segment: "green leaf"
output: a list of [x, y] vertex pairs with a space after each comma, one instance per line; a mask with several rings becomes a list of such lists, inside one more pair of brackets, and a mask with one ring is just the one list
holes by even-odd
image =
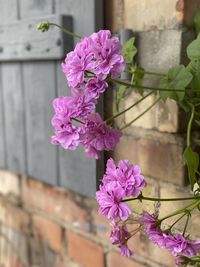
[[[134, 73], [133, 80], [133, 84], [137, 86], [136, 87], [141, 85], [142, 83], [143, 77], [144, 79], [145, 72], [143, 68], [137, 67], [136, 66]], [[140, 94], [142, 95], [143, 93], [143, 89], [141, 88], [137, 88]]]
[[191, 147], [186, 147], [185, 151], [184, 152], [183, 156], [185, 160], [187, 165], [188, 171], [189, 180], [191, 185], [191, 189], [193, 190], [194, 185], [197, 180], [196, 176], [196, 172], [198, 168], [199, 164], [199, 157], [198, 153], [194, 152]]
[[187, 55], [189, 59], [194, 60], [200, 60], [200, 33], [197, 37], [197, 39], [196, 39], [188, 45], [187, 50]]
[[139, 67], [137, 67], [134, 74], [134, 78], [133, 81], [135, 85], [141, 85], [141, 83], [144, 77], [145, 73], [144, 69]]
[[135, 38], [136, 37], [133, 37], [129, 39], [123, 46], [122, 51], [122, 55], [123, 55], [125, 59], [127, 64], [129, 64], [133, 62], [133, 59], [137, 52], [137, 48], [134, 46]]
[[194, 24], [197, 35], [200, 31], [200, 9], [198, 9], [194, 17]]
[[117, 91], [116, 95], [115, 106], [118, 113], [119, 109], [119, 106], [122, 99], [124, 95], [125, 91], [127, 87], [123, 85], [121, 85]]
[[[186, 87], [191, 81], [193, 77], [191, 73], [186, 69], [184, 65], [179, 65], [169, 69], [167, 76], [163, 78], [160, 82], [160, 83], [159, 87], [163, 89], [180, 89], [184, 90]], [[160, 91], [160, 96], [164, 99], [166, 99], [168, 97], [173, 99], [177, 101], [181, 101], [184, 98], [185, 92], [169, 91]]]
[[191, 73], [193, 75], [193, 79], [191, 83], [191, 88], [195, 90], [195, 91], [198, 90], [199, 92], [195, 92], [197, 96], [200, 95], [200, 64], [200, 60], [195, 60], [191, 61], [188, 65], [187, 68]]

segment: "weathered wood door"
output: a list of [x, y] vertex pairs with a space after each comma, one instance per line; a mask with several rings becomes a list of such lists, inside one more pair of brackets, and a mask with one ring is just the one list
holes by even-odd
[[101, 171], [98, 166], [101, 162], [86, 158], [83, 151], [66, 151], [50, 144], [50, 137], [53, 132], [50, 122], [53, 113], [51, 105], [52, 100], [58, 95], [64, 95], [69, 94], [69, 90], [67, 86], [66, 80], [61, 70], [60, 63], [63, 59], [67, 51], [71, 49], [73, 40], [66, 37], [56, 28], [47, 33], [41, 33], [36, 30], [36, 26], [38, 22], [45, 19], [50, 16], [49, 20], [64, 24], [68, 27], [73, 27], [74, 32], [82, 36], [88, 35], [102, 27], [102, 4], [103, 0], [7, 0], [9, 1], [0, 0], [0, 113], [0, 167], [14, 171], [20, 174], [26, 174], [51, 184], [56, 185], [65, 186], [88, 195], [94, 195], [96, 184], [96, 175], [97, 171]]

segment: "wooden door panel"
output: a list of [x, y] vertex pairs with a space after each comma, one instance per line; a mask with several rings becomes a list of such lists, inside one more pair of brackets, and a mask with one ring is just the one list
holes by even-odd
[[57, 178], [57, 152], [54, 146], [50, 145], [50, 139], [52, 130], [50, 122], [53, 114], [51, 103], [56, 94], [55, 81], [55, 67], [54, 62], [30, 62], [28, 63], [23, 63], [23, 76], [25, 92], [25, 107], [26, 125], [27, 147], [27, 156], [28, 174], [34, 177], [53, 184], [56, 184]]
[[1, 72], [2, 78], [3, 104], [4, 102], [4, 112], [5, 142], [7, 153], [6, 152], [7, 161], [7, 167], [13, 171], [20, 173], [25, 173], [26, 169], [26, 157], [25, 153], [26, 139], [25, 135], [24, 100], [24, 96], [22, 80], [21, 73], [21, 63], [6, 63], [2, 64], [2, 68]]
[[[67, 187], [84, 194], [94, 196], [96, 185], [96, 178], [97, 172], [101, 177], [103, 170], [103, 160], [96, 161], [92, 159], [87, 158], [84, 152], [81, 148], [74, 151], [67, 151], [50, 144], [50, 138], [53, 133], [53, 129], [50, 122], [53, 115], [51, 103], [54, 98], [61, 95], [70, 95], [70, 91], [60, 65], [69, 51], [73, 49], [73, 44], [79, 41], [64, 34], [57, 28], [50, 29], [50, 31], [43, 33], [37, 31], [36, 26], [39, 21], [46, 20], [62, 25], [82, 36], [88, 35], [95, 31], [99, 30], [102, 26], [103, 19], [102, 14], [102, 0], [41, 0], [37, 1], [33, 0], [20, 0], [16, 1], [12, 0], [6, 1], [0, 0], [0, 93], [0, 167], [7, 168], [18, 173], [28, 175], [51, 184]], [[102, 111], [103, 104], [101, 100], [98, 109]]]

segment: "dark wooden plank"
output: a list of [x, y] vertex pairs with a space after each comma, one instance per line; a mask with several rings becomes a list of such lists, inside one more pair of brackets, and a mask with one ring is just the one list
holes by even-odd
[[2, 76], [1, 69], [2, 65], [0, 65], [0, 166], [1, 168], [5, 168], [6, 167], [5, 152], [5, 135], [4, 128], [5, 130], [4, 121], [4, 112], [3, 97], [3, 93]]
[[33, 19], [27, 19], [13, 22], [9, 24], [4, 25], [0, 25], [0, 61], [18, 61], [31, 60], [62, 59], [69, 48], [71, 48], [73, 40], [57, 28], [51, 28], [48, 32], [42, 33], [36, 29], [39, 22], [43, 20], [48, 21], [61, 25], [64, 23], [67, 28], [72, 29], [72, 18], [68, 16], [63, 17], [63, 16], [52, 15], [47, 17], [41, 17]]
[[[94, 196], [96, 189], [96, 177], [101, 178], [104, 170], [103, 157], [98, 161], [93, 159], [89, 159], [81, 148], [74, 151], [70, 151], [59, 148], [59, 163], [60, 181], [60, 185], [65, 186], [83, 194], [90, 196]], [[79, 0], [74, 1], [56, 0], [55, 2], [56, 12], [65, 13], [70, 14], [73, 18], [73, 28], [76, 33], [82, 36], [88, 35], [102, 27], [102, 1], [89, 0], [85, 1]], [[67, 85], [67, 81], [61, 69], [59, 61], [57, 64], [57, 81], [58, 95], [70, 95], [70, 91]], [[102, 114], [103, 101], [99, 101], [101, 102], [98, 109]]]
[[28, 63], [23, 63], [23, 75], [25, 92], [26, 116], [26, 124], [27, 146], [28, 154], [27, 158], [28, 164], [28, 174], [34, 177], [42, 180], [51, 184], [56, 184], [57, 180], [57, 154], [56, 150], [54, 146], [50, 144], [50, 138], [52, 134], [52, 130], [50, 122], [53, 114], [51, 104], [52, 101], [55, 97], [55, 66], [53, 62], [32, 62]]
[[6, 151], [7, 161], [7, 166], [9, 169], [18, 173], [25, 173], [25, 135], [24, 128], [25, 130], [24, 121], [24, 108], [23, 89], [21, 79], [21, 68], [20, 63], [3, 63], [2, 66], [2, 80], [3, 98], [4, 106], [5, 128]]

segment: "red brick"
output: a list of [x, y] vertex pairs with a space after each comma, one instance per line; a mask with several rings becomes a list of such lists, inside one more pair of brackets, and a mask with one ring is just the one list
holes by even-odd
[[24, 267], [23, 263], [18, 259], [13, 257], [11, 259], [10, 257], [9, 266], [10, 267]]
[[[61, 189], [47, 185], [32, 179], [23, 179], [22, 184], [22, 194], [23, 202], [27, 205], [31, 207], [35, 208], [44, 212], [56, 219], [58, 219], [65, 223], [73, 226], [73, 224], [84, 225], [88, 222], [90, 218], [90, 214], [86, 207], [84, 206], [84, 202], [82, 197], [77, 194], [72, 194], [71, 192], [65, 191]], [[89, 228], [84, 228], [85, 231]]]
[[20, 231], [27, 231], [27, 230], [29, 223], [29, 215], [21, 208], [10, 203], [5, 201], [5, 200], [0, 199], [0, 207], [1, 205], [0, 212], [0, 222], [4, 224], [5, 225]]
[[62, 230], [60, 225], [53, 222], [49, 220], [37, 215], [33, 215], [33, 224], [34, 230], [37, 235], [40, 238], [48, 242], [50, 248], [51, 248], [56, 251], [61, 251], [62, 247]]
[[102, 246], [99, 245], [93, 241], [85, 238], [85, 237], [79, 235], [71, 231], [67, 231], [67, 239], [68, 253], [69, 257], [70, 257], [85, 267], [104, 267], [104, 255]]
[[62, 258], [58, 256], [58, 258], [57, 256], [54, 264], [53, 267], [83, 267], [81, 266], [77, 263], [71, 260], [67, 257]]
[[123, 267], [121, 266], [126, 267], [146, 267], [148, 266], [140, 263], [139, 263], [132, 259], [128, 258], [127, 258], [123, 256], [118, 253], [114, 252], [109, 252], [107, 256], [107, 266], [110, 267]]
[[108, 220], [102, 215], [98, 213], [98, 208], [96, 203], [96, 208], [93, 208], [92, 212], [92, 216], [93, 222], [92, 220], [93, 226], [93, 227], [95, 234], [96, 235], [102, 239], [106, 240], [107, 241], [109, 239], [110, 231], [111, 228]]

